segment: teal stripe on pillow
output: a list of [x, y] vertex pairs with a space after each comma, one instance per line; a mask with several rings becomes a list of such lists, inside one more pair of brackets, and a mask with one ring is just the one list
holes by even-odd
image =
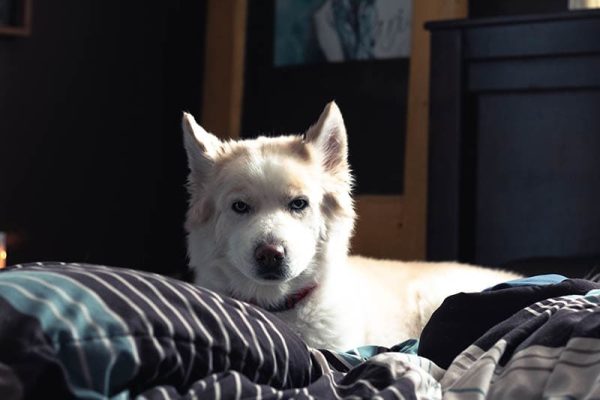
[[0, 275], [0, 296], [21, 312], [39, 320], [46, 336], [50, 338], [58, 357], [65, 367], [71, 387], [76, 395], [85, 398], [96, 398], [100, 395], [107, 396], [112, 392], [111, 388], [118, 387], [128, 382], [136, 374], [139, 363], [139, 355], [126, 322], [111, 310], [97, 294], [83, 284], [63, 275], [39, 271], [14, 270]]

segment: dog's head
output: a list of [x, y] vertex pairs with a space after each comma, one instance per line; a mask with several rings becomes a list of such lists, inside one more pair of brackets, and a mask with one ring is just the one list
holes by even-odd
[[326, 277], [328, 265], [337, 260], [343, 263], [346, 254], [355, 216], [350, 195], [352, 180], [347, 159], [347, 137], [342, 115], [334, 102], [328, 104], [317, 122], [303, 136], [260, 137], [252, 140], [222, 141], [199, 126], [190, 114], [184, 114], [183, 121], [184, 138], [190, 170], [189, 181], [190, 201], [186, 224], [190, 265], [197, 269], [198, 282], [208, 287], [231, 294], [244, 300], [253, 300], [263, 304], [276, 303], [283, 296]]

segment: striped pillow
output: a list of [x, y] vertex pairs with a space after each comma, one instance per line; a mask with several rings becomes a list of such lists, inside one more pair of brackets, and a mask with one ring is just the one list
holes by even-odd
[[157, 386], [172, 387], [182, 391], [210, 376], [226, 371], [236, 371], [254, 382], [279, 389], [306, 386], [320, 375], [322, 370], [314, 366], [313, 352], [277, 318], [262, 310], [193, 285], [146, 272], [84, 264], [39, 263], [13, 266], [0, 273], [0, 397], [61, 398], [77, 397], [82, 398], [129, 398]]

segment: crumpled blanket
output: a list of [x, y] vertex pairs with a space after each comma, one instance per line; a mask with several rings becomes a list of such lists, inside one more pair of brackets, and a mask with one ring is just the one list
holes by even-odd
[[[392, 349], [377, 347], [361, 348], [345, 354], [309, 348], [275, 316], [261, 309], [190, 284], [146, 272], [84, 264], [41, 263], [15, 266], [0, 272], [0, 398], [169, 399], [230, 399], [253, 398], [275, 399], [404, 398], [429, 399], [454, 398], [530, 398], [550, 397], [573, 398], [597, 397], [600, 365], [600, 290], [600, 285], [589, 281], [568, 280], [556, 285], [513, 287], [478, 294], [453, 296], [435, 313], [420, 342], [410, 341]], [[482, 317], [485, 321], [466, 318], [453, 321], [460, 314]], [[444, 370], [446, 359], [452, 359]]]

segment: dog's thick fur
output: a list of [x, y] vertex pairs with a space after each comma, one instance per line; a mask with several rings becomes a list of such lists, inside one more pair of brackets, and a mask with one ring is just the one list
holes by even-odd
[[[221, 141], [198, 125], [190, 114], [183, 114], [184, 139], [190, 168], [189, 184], [190, 200], [186, 224], [190, 265], [196, 269], [196, 283], [221, 293], [268, 308], [281, 304], [289, 297], [307, 288], [315, 288], [291, 309], [276, 313], [285, 321], [311, 346], [345, 350], [358, 345], [373, 344], [390, 346], [409, 338], [417, 337], [432, 313], [448, 295], [461, 291], [478, 291], [502, 281], [513, 279], [516, 275], [505, 272], [452, 263], [400, 262], [348, 256], [349, 241], [353, 230], [355, 215], [351, 194], [352, 178], [347, 159], [347, 136], [341, 113], [334, 102], [328, 104], [317, 122], [302, 136], [261, 137], [251, 140]], [[281, 246], [283, 258], [277, 274], [264, 277], [264, 266], [257, 262], [256, 249], [265, 244]]]

